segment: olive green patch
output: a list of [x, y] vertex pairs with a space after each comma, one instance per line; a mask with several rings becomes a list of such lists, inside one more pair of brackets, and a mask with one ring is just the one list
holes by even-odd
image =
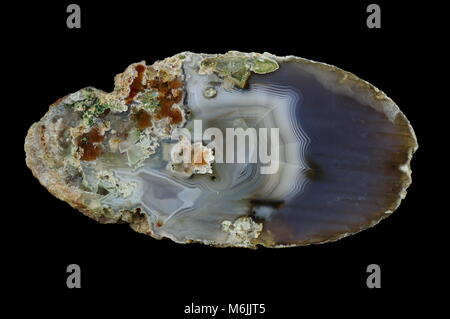
[[259, 55], [255, 56], [247, 56], [221, 56], [210, 58], [206, 58], [200, 62], [200, 67], [202, 72], [214, 72], [220, 77], [224, 78], [226, 82], [241, 88], [245, 87], [252, 72], [259, 74], [264, 74], [273, 72], [279, 68], [279, 66], [277, 62], [267, 57]]

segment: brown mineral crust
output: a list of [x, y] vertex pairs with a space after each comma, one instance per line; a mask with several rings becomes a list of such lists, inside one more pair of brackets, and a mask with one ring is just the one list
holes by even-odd
[[[125, 99], [125, 103], [128, 104], [132, 103], [137, 94], [149, 87], [158, 91], [158, 99], [160, 103], [160, 107], [156, 115], [156, 119], [169, 118], [171, 124], [178, 124], [182, 122], [182, 115], [179, 109], [173, 109], [172, 106], [176, 103], [180, 102], [183, 96], [183, 91], [182, 89], [183, 83], [177, 80], [175, 76], [170, 76], [166, 71], [158, 71], [150, 67], [148, 71], [154, 73], [154, 78], [143, 85], [144, 76], [147, 66], [140, 64], [134, 66], [137, 74], [130, 85], [128, 95]], [[138, 127], [142, 124], [146, 127], [150, 126], [150, 121], [145, 118], [142, 118], [142, 122], [138, 119]]]
[[102, 146], [97, 143], [101, 143], [104, 139], [104, 135], [100, 135], [100, 133], [97, 127], [95, 127], [88, 132], [81, 135], [77, 138], [76, 143], [77, 146], [82, 149], [82, 153], [81, 160], [86, 161], [92, 161], [97, 159], [102, 154], [103, 150]]
[[[68, 175], [64, 169], [64, 158], [59, 152], [57, 148], [51, 148], [46, 145], [50, 145], [54, 137], [48, 131], [53, 130], [54, 123], [50, 114], [60, 100], [51, 105], [48, 114], [39, 122], [32, 125], [28, 131], [25, 141], [26, 164], [40, 183], [43, 186], [55, 197], [65, 202], [85, 215], [101, 223], [116, 223], [120, 221], [127, 221], [134, 230], [148, 235], [152, 235], [151, 225], [147, 219], [145, 212], [139, 211], [131, 211], [126, 214], [122, 212], [116, 213], [107, 212], [101, 206], [100, 201], [101, 197], [100, 195], [82, 190], [78, 185], [74, 185], [67, 182]], [[95, 141], [99, 141], [102, 137], [96, 136], [99, 134], [92, 134], [91, 138]]]
[[141, 109], [135, 113], [134, 116], [135, 119], [137, 123], [138, 128], [140, 129], [144, 129], [151, 126], [152, 125], [151, 120], [151, 115], [146, 111], [142, 109]]
[[134, 79], [130, 86], [130, 90], [128, 96], [125, 100], [125, 104], [130, 104], [133, 100], [136, 95], [141, 92], [146, 88], [146, 86], [142, 84], [144, 75], [145, 74], [146, 66], [141, 64], [139, 64], [135, 66], [135, 70], [137, 71], [137, 75]]
[[[53, 195], [89, 217], [101, 223], [108, 223], [127, 222], [136, 231], [149, 235], [153, 235], [151, 223], [148, 218], [147, 214], [140, 209], [116, 212], [103, 208], [101, 202], [101, 195], [84, 190], [71, 176], [65, 168], [66, 159], [55, 141], [55, 116], [56, 112], [52, 112], [68, 97], [66, 96], [52, 104], [48, 113], [37, 123], [33, 124], [29, 130], [25, 141], [26, 163], [34, 175], [45, 188]], [[161, 98], [164, 102], [159, 118], [170, 117], [171, 123], [179, 123], [183, 120], [180, 110], [171, 109], [172, 105], [180, 101], [183, 97], [182, 83], [173, 80], [181, 76], [179, 59], [169, 59], [158, 65], [158, 69], [150, 68], [154, 76], [164, 73], [164, 81], [174, 81], [166, 84], [168, 90]], [[141, 63], [132, 66], [137, 73], [132, 77], [127, 73], [116, 76], [114, 94], [119, 98], [122, 91], [127, 94], [123, 96], [127, 105], [131, 104], [136, 96], [147, 88], [144, 77], [148, 67]], [[90, 131], [81, 135], [75, 139], [75, 145], [82, 153], [80, 160], [93, 160], [99, 157], [103, 150], [101, 144], [105, 137], [95, 128]], [[140, 113], [138, 124], [142, 127], [151, 124], [151, 118], [144, 113]], [[108, 110], [98, 117], [105, 117], [110, 112]], [[121, 132], [121, 136], [127, 136], [128, 132]]]
[[131, 228], [135, 231], [151, 236], [153, 235], [153, 232], [147, 219], [147, 215], [143, 212], [142, 213], [142, 209], [138, 207], [133, 210], [124, 210], [119, 213], [121, 213], [121, 217], [120, 221], [123, 222], [129, 223]]
[[[68, 203], [73, 207], [88, 216], [102, 223], [112, 223], [117, 222], [115, 218], [104, 216], [101, 211], [89, 207], [89, 206], [96, 207], [95, 202], [99, 200], [99, 195], [85, 192], [76, 186], [66, 183], [66, 175], [63, 169], [63, 162], [64, 158], [47, 148], [43, 147], [49, 138], [41, 128], [45, 124], [35, 123], [29, 130], [25, 141], [26, 163], [34, 175], [45, 188], [53, 195], [59, 199]], [[52, 159], [51, 163], [48, 159]]]
[[160, 103], [160, 107], [156, 115], [156, 119], [169, 118], [172, 124], [177, 124], [181, 123], [182, 119], [182, 115], [180, 110], [171, 108], [174, 104], [180, 102], [182, 98], [182, 94], [180, 94], [180, 87], [182, 87], [182, 82], [175, 80], [168, 81], [164, 81], [161, 79], [155, 79], [150, 81], [149, 82], [149, 86], [154, 89], [158, 90], [159, 94], [158, 98]]

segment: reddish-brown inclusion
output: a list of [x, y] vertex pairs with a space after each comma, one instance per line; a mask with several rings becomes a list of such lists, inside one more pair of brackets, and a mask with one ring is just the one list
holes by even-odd
[[97, 159], [102, 153], [102, 149], [101, 145], [93, 143], [100, 143], [104, 140], [104, 136], [100, 134], [98, 128], [93, 128], [87, 133], [80, 135], [77, 139], [77, 146], [83, 150], [83, 153], [80, 159], [86, 161], [91, 161]]
[[166, 82], [155, 80], [149, 82], [151, 88], [158, 90], [160, 96], [158, 97], [160, 104], [159, 110], [156, 116], [159, 119], [169, 117], [172, 124], [179, 124], [182, 120], [182, 116], [181, 112], [177, 109], [172, 109], [172, 105], [181, 101], [182, 94], [178, 94], [174, 95], [172, 90], [176, 90], [183, 86], [181, 82], [175, 80]]
[[141, 109], [136, 113], [135, 114], [135, 118], [137, 122], [137, 125], [139, 129], [144, 129], [151, 126], [151, 116], [149, 113], [142, 109]]
[[[158, 98], [160, 105], [158, 112], [156, 115], [157, 119], [168, 117], [173, 125], [182, 122], [182, 115], [179, 109], [172, 109], [172, 105], [181, 101], [182, 97], [182, 91], [177, 89], [182, 88], [182, 83], [176, 80], [164, 82], [160, 79], [156, 79], [148, 82], [150, 87], [157, 90], [159, 94]], [[125, 100], [126, 104], [130, 104], [136, 95], [146, 89], [147, 85], [142, 84], [143, 79], [146, 68], [144, 65], [136, 65], [135, 68], [137, 74], [130, 86], [130, 91], [128, 96]]]
[[137, 94], [145, 89], [145, 85], [142, 84], [143, 77], [146, 69], [147, 68], [143, 65], [137, 65], [136, 64], [135, 69], [137, 71], [137, 75], [130, 86], [130, 91], [128, 96], [125, 100], [125, 104], [130, 104], [133, 100], [134, 98]]

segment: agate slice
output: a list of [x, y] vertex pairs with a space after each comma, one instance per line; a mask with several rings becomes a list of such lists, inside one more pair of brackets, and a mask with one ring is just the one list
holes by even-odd
[[[292, 56], [280, 57], [269, 54], [232, 52], [216, 55], [185, 52], [147, 66], [145, 62], [134, 63], [115, 77], [115, 88], [110, 94], [90, 86], [57, 100], [40, 121], [32, 125], [25, 140], [26, 163], [40, 183], [52, 194], [86, 215], [102, 223], [129, 223], [134, 230], [158, 238], [169, 238], [178, 243], [198, 242], [215, 246], [255, 247], [259, 246], [276, 247], [296, 246], [334, 241], [372, 226], [391, 214], [400, 204], [411, 181], [410, 160], [417, 147], [415, 135], [407, 119], [392, 100], [372, 85], [352, 74], [333, 66]], [[244, 136], [246, 143], [243, 157], [234, 161], [233, 151], [239, 151], [227, 135], [229, 130], [258, 133]]]

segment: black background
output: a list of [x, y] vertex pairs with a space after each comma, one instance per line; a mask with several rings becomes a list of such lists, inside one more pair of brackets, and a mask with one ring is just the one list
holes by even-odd
[[[66, 24], [68, 2], [61, 1], [54, 4], [45, 2], [19, 3], [3, 13], [9, 24], [3, 29], [5, 42], [3, 50], [13, 54], [5, 65], [12, 70], [8, 83], [12, 84], [8, 96], [16, 98], [9, 110], [15, 112], [5, 131], [17, 140], [11, 147], [15, 156], [8, 180], [16, 186], [5, 201], [16, 203], [4, 211], [13, 221], [3, 223], [4, 233], [12, 231], [4, 243], [9, 256], [1, 261], [9, 268], [4, 277], [13, 284], [7, 294], [21, 304], [15, 311], [41, 311], [63, 314], [75, 311], [86, 314], [88, 309], [143, 312], [144, 318], [207, 318], [207, 316], [184, 315], [184, 306], [193, 302], [199, 305], [212, 304], [226, 307], [230, 303], [266, 303], [266, 313], [258, 317], [305, 317], [305, 310], [314, 310], [316, 317], [328, 313], [338, 316], [385, 314], [388, 309], [400, 311], [424, 309], [423, 297], [434, 292], [430, 284], [436, 284], [446, 268], [441, 260], [446, 251], [436, 253], [430, 246], [439, 235], [429, 231], [436, 219], [430, 197], [430, 166], [425, 163], [426, 155], [435, 142], [428, 134], [431, 126], [423, 111], [430, 105], [421, 93], [429, 69], [420, 62], [431, 49], [434, 15], [440, 8], [376, 1], [381, 6], [382, 29], [367, 29], [366, 22], [368, 1], [341, 4], [318, 2], [313, 5], [299, 1], [253, 2], [190, 1], [179, 4], [168, 1], [125, 2], [120, 3], [76, 1], [81, 7], [81, 29], [67, 29]], [[84, 216], [49, 194], [31, 174], [24, 162], [23, 140], [30, 125], [42, 117], [52, 102], [87, 85], [108, 91], [113, 89], [113, 77], [132, 63], [144, 60], [149, 64], [183, 51], [221, 53], [229, 50], [268, 52], [278, 55], [295, 55], [335, 65], [353, 73], [382, 89], [399, 105], [415, 129], [420, 147], [413, 159], [413, 183], [399, 209], [390, 217], [375, 227], [337, 242], [322, 245], [284, 249], [218, 249], [197, 244], [182, 245], [166, 240], [156, 240], [134, 232], [127, 225], [102, 225]], [[66, 288], [66, 266], [73, 263], [80, 264], [82, 272], [82, 289]], [[368, 289], [366, 267], [374, 262], [382, 268], [382, 289]]]

